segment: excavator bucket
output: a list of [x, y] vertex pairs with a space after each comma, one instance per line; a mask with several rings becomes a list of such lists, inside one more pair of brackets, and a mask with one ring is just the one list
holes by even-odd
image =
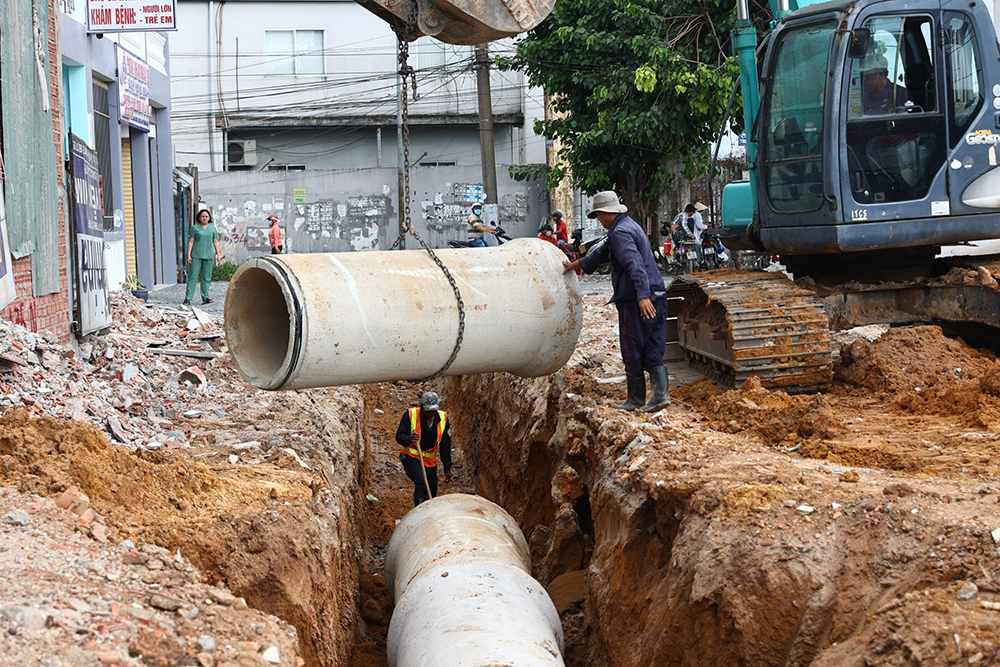
[[443, 42], [460, 45], [471, 45], [480, 44], [525, 32], [535, 27], [551, 12], [555, 0], [419, 0], [415, 3], [411, 0], [358, 0], [359, 4], [371, 11], [395, 27], [405, 26], [415, 4], [417, 8], [416, 30], [407, 36], [411, 41], [421, 36], [431, 36]]

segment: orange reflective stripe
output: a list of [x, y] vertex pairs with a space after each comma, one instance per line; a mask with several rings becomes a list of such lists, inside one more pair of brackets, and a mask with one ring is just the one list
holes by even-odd
[[[437, 463], [437, 454], [447, 423], [447, 413], [443, 411], [438, 411], [439, 418], [439, 422], [436, 435], [436, 442], [433, 448], [422, 451], [424, 463], [425, 467], [435, 467]], [[411, 434], [416, 433], [418, 438], [422, 437], [421, 423], [419, 418], [420, 412], [420, 408], [409, 408]], [[401, 452], [413, 458], [420, 458], [417, 448], [408, 446], [401, 446]]]

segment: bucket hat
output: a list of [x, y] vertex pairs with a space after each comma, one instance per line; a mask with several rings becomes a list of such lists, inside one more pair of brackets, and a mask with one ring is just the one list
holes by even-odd
[[628, 211], [627, 207], [621, 204], [616, 193], [612, 191], [603, 191], [598, 193], [594, 196], [591, 211], [587, 214], [590, 219], [596, 218], [598, 212], [617, 213], [624, 213]]

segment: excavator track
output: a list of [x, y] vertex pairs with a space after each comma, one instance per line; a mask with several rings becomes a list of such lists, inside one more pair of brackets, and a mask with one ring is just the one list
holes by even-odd
[[828, 318], [822, 300], [813, 292], [795, 285], [785, 274], [777, 273], [719, 270], [679, 277], [668, 287], [668, 295], [677, 306], [678, 341], [691, 365], [728, 386], [739, 387], [751, 376], [757, 376], [764, 387], [795, 393], [815, 392], [828, 388], [832, 380], [833, 366]]

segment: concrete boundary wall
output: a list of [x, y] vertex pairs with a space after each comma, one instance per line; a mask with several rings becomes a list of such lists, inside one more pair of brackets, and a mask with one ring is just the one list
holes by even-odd
[[[398, 236], [397, 170], [384, 168], [361, 170], [315, 170], [299, 172], [199, 172], [200, 208], [209, 208], [221, 235], [224, 260], [240, 264], [250, 257], [269, 253], [267, 216], [278, 214], [287, 253], [357, 251], [388, 249]], [[411, 217], [416, 229], [432, 248], [446, 247], [448, 240], [466, 239], [466, 222], [472, 203], [482, 199], [481, 171], [480, 167], [456, 167], [415, 168], [412, 175]], [[544, 180], [516, 182], [503, 170], [498, 171], [500, 222], [512, 237], [534, 236], [549, 210]], [[407, 248], [419, 247], [415, 239], [408, 237]]]

